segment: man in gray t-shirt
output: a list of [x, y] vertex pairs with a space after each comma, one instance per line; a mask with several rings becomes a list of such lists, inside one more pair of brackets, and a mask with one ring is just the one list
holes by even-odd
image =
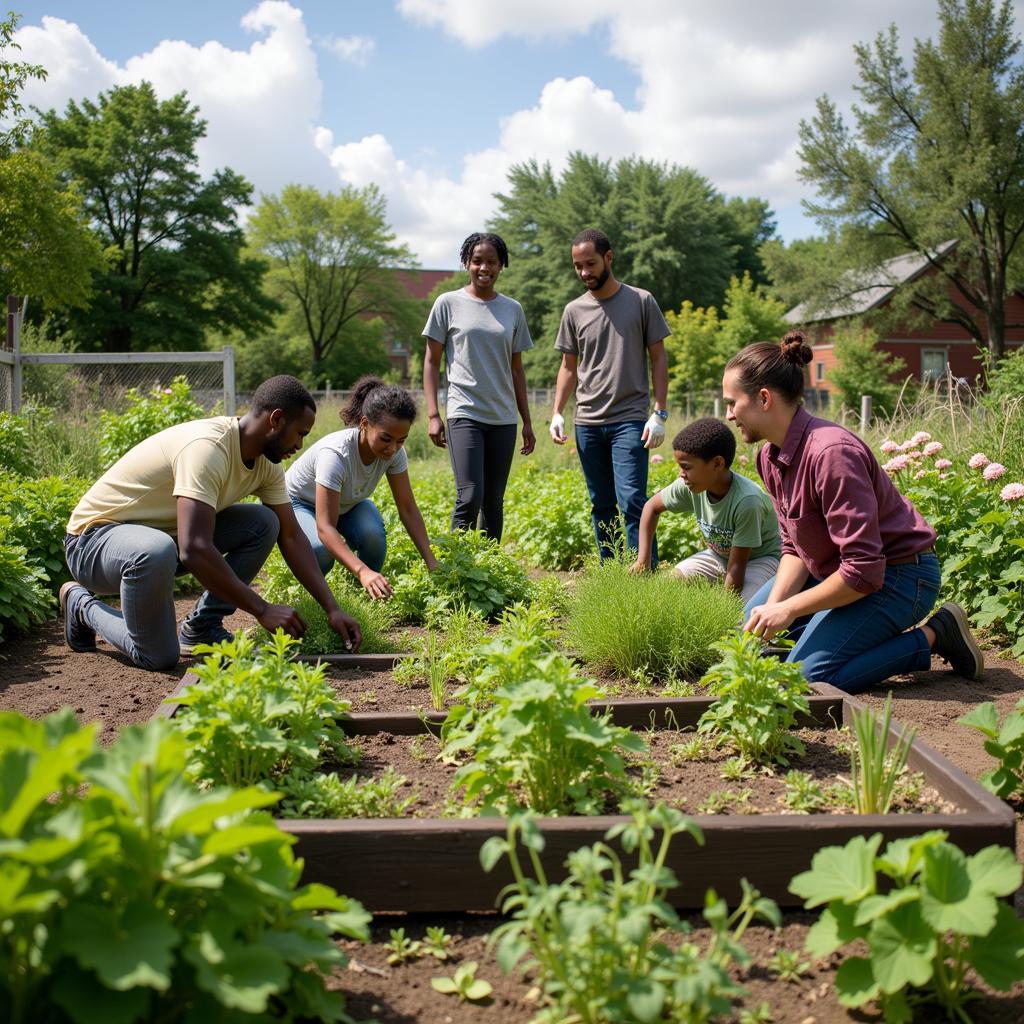
[[[550, 434], [556, 444], [566, 444], [562, 411], [571, 393], [575, 392], [575, 440], [592, 504], [592, 519], [602, 561], [612, 555], [619, 530], [619, 513], [625, 518], [627, 544], [634, 552], [638, 549], [640, 519], [647, 496], [648, 450], [664, 442], [668, 378], [664, 340], [670, 332], [660, 309], [650, 292], [618, 282], [612, 271], [613, 254], [608, 236], [593, 228], [580, 233], [572, 244], [572, 257], [576, 273], [588, 291], [565, 307], [554, 348], [564, 353], [558, 373]], [[653, 381], [655, 411], [649, 416], [648, 360]]]

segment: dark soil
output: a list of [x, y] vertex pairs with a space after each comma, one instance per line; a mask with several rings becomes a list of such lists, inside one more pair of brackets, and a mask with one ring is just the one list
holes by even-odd
[[[422, 918], [396, 914], [377, 919], [372, 946], [348, 944], [356, 967], [339, 974], [332, 983], [350, 993], [349, 1007], [355, 1019], [375, 1018], [383, 1024], [460, 1024], [485, 1020], [492, 1024], [525, 1024], [538, 1005], [528, 999], [530, 984], [504, 978], [483, 942], [497, 920], [485, 915]], [[64, 646], [61, 625], [54, 620], [0, 646], [0, 709], [17, 709], [36, 718], [68, 704], [82, 720], [101, 722], [105, 741], [111, 739], [120, 725], [148, 720], [190, 665], [188, 658], [167, 674], [141, 671], [102, 643], [97, 654], [73, 654]], [[931, 672], [892, 681], [897, 721], [918, 727], [918, 736], [974, 776], [991, 764], [976, 733], [955, 724], [955, 720], [980, 701], [993, 700], [1002, 716], [1024, 696], [1024, 665], [987, 654], [985, 680], [972, 684], [950, 673], [936, 661]], [[833, 984], [836, 963], [815, 964], [797, 983], [780, 983], [766, 966], [776, 948], [799, 950], [814, 915], [789, 914], [781, 931], [754, 926], [743, 940], [753, 958], [753, 966], [738, 976], [750, 993], [744, 1004], [750, 1008], [765, 1000], [772, 1006], [774, 1024], [835, 1024], [852, 1021], [880, 1021], [878, 1014], [846, 1012], [836, 1002]], [[421, 960], [397, 967], [388, 966], [385, 946], [390, 928], [404, 926], [412, 938], [422, 938], [428, 925], [443, 924], [454, 937], [452, 964]], [[487, 1005], [460, 1004], [455, 997], [443, 996], [430, 989], [430, 978], [452, 973], [457, 962], [478, 960], [478, 975], [492, 983], [496, 994]], [[1009, 996], [987, 996], [969, 1006], [975, 1024], [1020, 1024], [1024, 1019], [1024, 985]], [[241, 613], [227, 622], [229, 629], [252, 624], [249, 617]], [[354, 701], [353, 710], [385, 710], [369, 700]], [[916, 1020], [930, 1024], [946, 1018], [925, 1010]], [[177, 602], [179, 619], [186, 614], [194, 599], [184, 597]], [[880, 706], [886, 692], [865, 695], [869, 704]], [[706, 932], [697, 929], [695, 938], [706, 941]]]

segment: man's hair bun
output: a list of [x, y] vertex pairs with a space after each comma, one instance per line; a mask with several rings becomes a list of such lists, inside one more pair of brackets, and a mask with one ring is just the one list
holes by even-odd
[[798, 329], [785, 333], [780, 343], [783, 359], [794, 366], [801, 367], [810, 363], [813, 358], [813, 353], [804, 333]]

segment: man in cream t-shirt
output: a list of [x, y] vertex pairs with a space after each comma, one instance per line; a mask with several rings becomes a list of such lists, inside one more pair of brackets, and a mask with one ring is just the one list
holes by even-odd
[[[242, 418], [218, 417], [178, 424], [143, 440], [111, 467], [84, 495], [70, 516], [65, 539], [66, 558], [74, 580], [61, 587], [60, 598], [66, 641], [75, 652], [94, 650], [97, 633], [142, 668], [167, 670], [196, 645], [228, 638], [222, 619], [239, 608], [251, 613], [270, 632], [280, 627], [293, 636], [301, 636], [306, 626], [294, 608], [266, 603], [249, 585], [277, 541], [291, 570], [327, 613], [331, 626], [355, 649], [361, 640], [357, 623], [341, 611], [318, 568], [310, 544], [296, 522], [285, 488], [282, 460], [300, 448], [315, 419], [315, 402], [296, 378], [282, 375], [266, 381], [256, 390], [250, 410]], [[190, 571], [206, 589], [177, 632], [173, 597], [174, 575]], [[120, 611], [100, 601], [95, 594], [120, 594]], [[240, 503], [248, 494], [257, 496], [263, 504]]]

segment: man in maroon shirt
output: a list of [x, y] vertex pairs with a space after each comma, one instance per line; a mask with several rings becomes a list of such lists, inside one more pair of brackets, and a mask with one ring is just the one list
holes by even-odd
[[805, 676], [855, 694], [893, 675], [930, 668], [932, 652], [944, 659], [961, 675], [976, 680], [983, 672], [983, 659], [959, 604], [945, 602], [922, 626], [914, 628], [933, 608], [941, 581], [934, 545], [936, 534], [907, 499], [899, 493], [862, 440], [839, 425], [810, 416], [802, 407], [803, 368], [813, 357], [801, 331], [787, 333], [780, 345], [759, 342], [740, 351], [727, 365], [722, 386], [728, 415], [747, 442], [767, 440], [758, 455], [758, 468], [778, 515], [783, 550], [778, 572], [748, 604], [745, 629], [767, 640], [784, 629], [797, 641], [786, 660], [801, 662]]

